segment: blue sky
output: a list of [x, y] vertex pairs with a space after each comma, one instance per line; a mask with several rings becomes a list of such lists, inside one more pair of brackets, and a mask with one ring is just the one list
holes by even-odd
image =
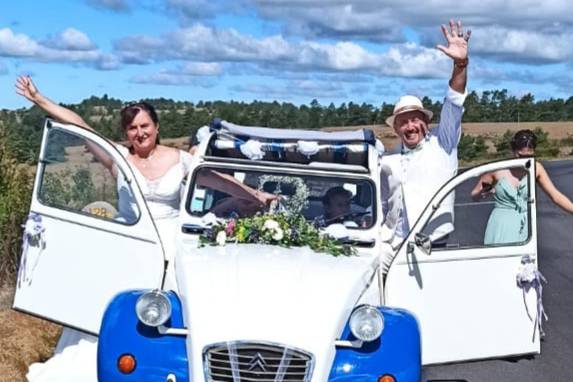
[[474, 32], [470, 43], [470, 90], [507, 89], [516, 97], [531, 92], [538, 100], [554, 97], [569, 98], [573, 93], [573, 14], [569, 0], [465, 0], [390, 1], [386, 0], [139, 0], [21, 0], [4, 2], [0, 16], [0, 87], [0, 108], [14, 109], [30, 105], [14, 93], [14, 81], [19, 74], [30, 74], [43, 93], [57, 102], [76, 103], [89, 96], [106, 94], [127, 101], [150, 97], [162, 97], [195, 102], [201, 100], [274, 100], [308, 104], [314, 97], [322, 104], [349, 102], [368, 102], [378, 106], [384, 101], [392, 102], [403, 93], [442, 98], [452, 65], [434, 46], [444, 40], [438, 26], [451, 18], [460, 19]]

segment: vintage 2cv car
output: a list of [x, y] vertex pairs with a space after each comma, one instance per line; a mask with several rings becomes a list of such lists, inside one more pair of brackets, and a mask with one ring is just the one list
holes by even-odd
[[[163, 244], [130, 165], [111, 142], [91, 131], [47, 119], [30, 211], [42, 222], [41, 239], [28, 244], [23, 257], [14, 308], [98, 336], [98, 380], [103, 381], [418, 381], [422, 372], [420, 365], [539, 353], [539, 292], [516, 281], [525, 266], [537, 268], [534, 158], [523, 158], [491, 163], [467, 170], [444, 185], [436, 194], [392, 256], [389, 270], [381, 267], [383, 252], [380, 226], [384, 218], [381, 205], [380, 154], [370, 130], [331, 132], [243, 127], [216, 120], [202, 141], [182, 191], [180, 214], [174, 227], [175, 246]], [[276, 194], [280, 205], [287, 209], [297, 205], [299, 215], [326, 233], [334, 222], [340, 244], [352, 248], [352, 256], [335, 256], [302, 247], [227, 242], [206, 246], [202, 238], [214, 223], [265, 212], [246, 209], [222, 189], [206, 185], [198, 180], [215, 170], [251, 188]], [[505, 168], [519, 168], [527, 174], [527, 239], [523, 242], [483, 245], [483, 234], [492, 202], [471, 200], [470, 191], [481, 174]], [[455, 230], [438, 244], [429, 242], [433, 214], [447, 202], [455, 216]], [[336, 188], [348, 194], [347, 214], [330, 222], [325, 217], [325, 193]], [[86, 149], [86, 145], [95, 145], [112, 157], [118, 171], [114, 178]], [[122, 216], [120, 198], [129, 198], [133, 208], [131, 217]], [[174, 273], [176, 284], [167, 285], [169, 269]]]

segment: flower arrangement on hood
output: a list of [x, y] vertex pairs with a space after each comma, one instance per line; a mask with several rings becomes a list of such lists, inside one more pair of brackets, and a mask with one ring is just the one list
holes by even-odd
[[275, 245], [286, 247], [308, 246], [314, 251], [327, 253], [334, 256], [349, 256], [357, 254], [355, 248], [321, 232], [316, 226], [309, 222], [301, 215], [296, 215], [283, 213], [257, 215], [253, 217], [249, 217], [213, 222], [209, 223], [200, 238], [200, 246], [211, 245], [217, 245], [222, 246], [228, 243], [253, 243]]

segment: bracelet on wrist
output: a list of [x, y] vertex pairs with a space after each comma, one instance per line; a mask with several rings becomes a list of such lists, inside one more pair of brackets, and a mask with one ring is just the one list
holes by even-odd
[[469, 62], [469, 58], [465, 57], [467, 58], [460, 60], [454, 60], [454, 66], [461, 69], [467, 67], [467, 66]]

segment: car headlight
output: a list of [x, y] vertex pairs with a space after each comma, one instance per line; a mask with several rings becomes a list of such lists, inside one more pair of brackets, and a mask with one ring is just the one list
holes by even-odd
[[138, 299], [136, 303], [136, 314], [139, 320], [146, 325], [153, 327], [162, 326], [171, 316], [172, 307], [169, 299], [165, 292], [158, 290], [154, 290], [142, 294]]
[[368, 305], [363, 305], [354, 310], [351, 314], [349, 324], [352, 334], [358, 339], [367, 342], [374, 341], [380, 337], [384, 328], [384, 320], [383, 316], [375, 307]]

